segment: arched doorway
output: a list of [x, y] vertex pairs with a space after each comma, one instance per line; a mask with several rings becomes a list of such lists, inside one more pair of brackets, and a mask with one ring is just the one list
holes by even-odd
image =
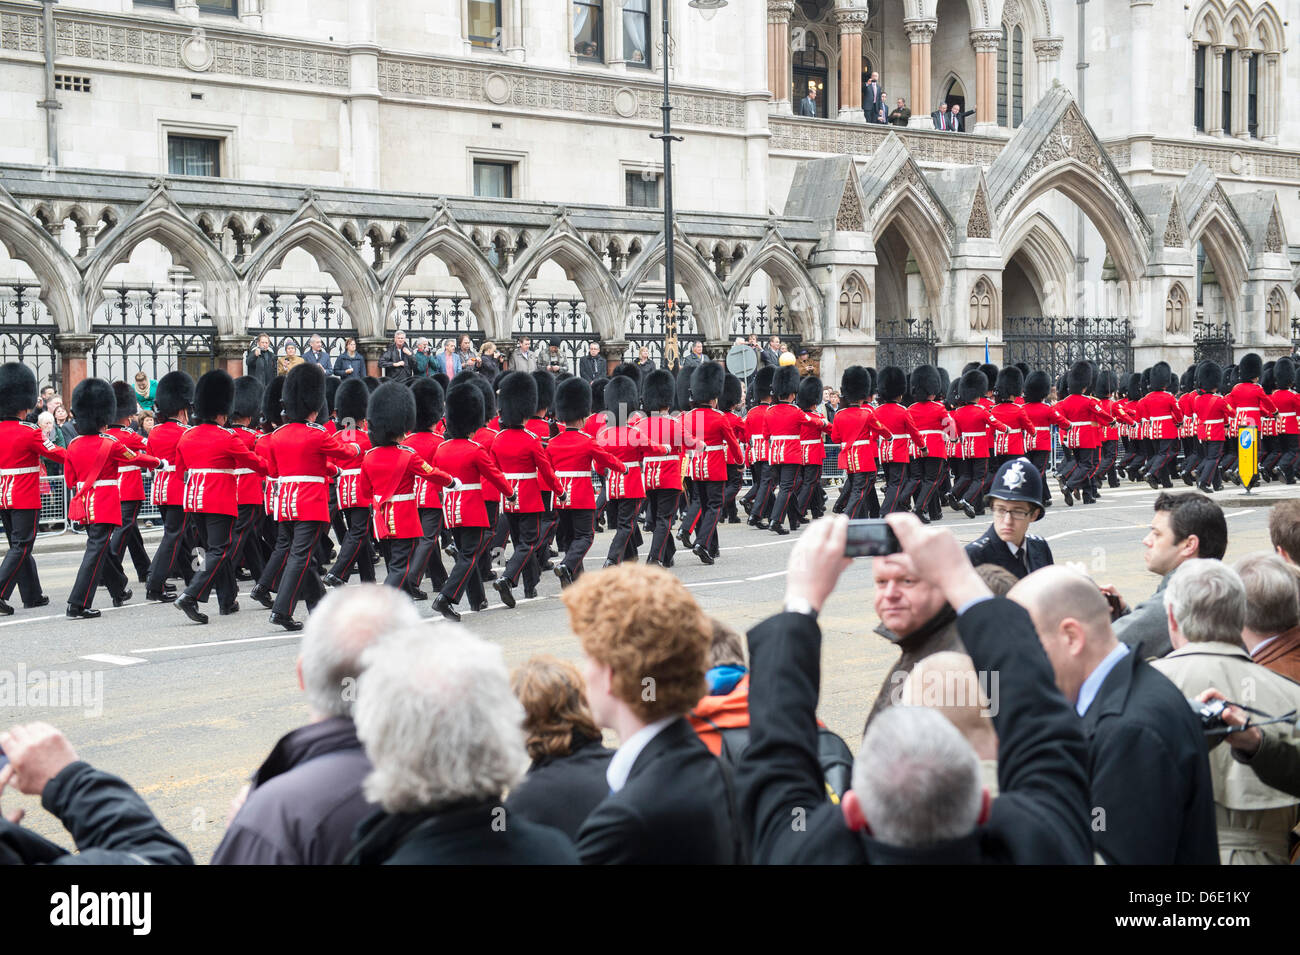
[[792, 57], [792, 83], [791, 98], [796, 114], [799, 110], [799, 104], [807, 96], [809, 89], [816, 89], [815, 111], [818, 118], [828, 118], [828, 92], [829, 63], [826, 53], [820, 49], [818, 38], [810, 32], [805, 32], [802, 50], [797, 48]]

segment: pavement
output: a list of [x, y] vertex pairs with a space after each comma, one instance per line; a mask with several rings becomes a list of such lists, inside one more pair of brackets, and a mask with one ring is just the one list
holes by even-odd
[[[102, 589], [95, 600], [104, 617], [95, 621], [68, 621], [62, 614], [85, 539], [68, 534], [42, 539], [37, 549], [40, 576], [52, 604], [0, 619], [0, 726], [43, 719], [65, 730], [82, 758], [131, 782], [167, 826], [189, 845], [197, 861], [206, 862], [222, 837], [228, 803], [281, 735], [306, 721], [306, 708], [294, 672], [299, 637], [269, 624], [267, 612], [246, 597], [250, 584], [242, 584], [241, 612], [220, 618], [212, 601], [208, 626], [194, 625], [172, 606], [144, 602], [142, 585], [133, 585], [135, 600], [116, 609]], [[870, 560], [862, 559], [849, 568], [820, 616], [824, 637], [820, 718], [853, 745], [897, 650], [876, 633]], [[1141, 545], [1156, 493], [1143, 485], [1104, 491], [1099, 504], [1066, 508], [1060, 500], [1031, 531], [1049, 540], [1057, 563], [1068, 563], [1119, 589], [1131, 605], [1151, 594], [1158, 582], [1143, 566]], [[786, 563], [798, 533], [783, 538], [738, 524], [720, 527], [722, 552], [715, 566], [705, 566], [679, 549], [675, 571], [707, 612], [743, 631], [782, 608]], [[539, 597], [507, 610], [489, 588], [490, 609], [464, 615], [464, 626], [502, 646], [507, 663], [513, 666], [540, 652], [576, 660], [580, 657], [554, 577], [545, 575]], [[1230, 531], [1229, 560], [1268, 547], [1267, 507], [1245, 506], [1241, 489], [1232, 488], [1214, 496], [1225, 509]], [[68, 846], [72, 840], [36, 800], [7, 790], [2, 796], [5, 810], [21, 805], [29, 810], [25, 825]], [[989, 524], [947, 511], [943, 523], [963, 541], [975, 540]], [[30, 691], [54, 671], [64, 672], [62, 698], [53, 701]], [[611, 538], [601, 533], [587, 559], [587, 569], [599, 568]], [[1254, 498], [1294, 497], [1300, 488], [1268, 486]]]

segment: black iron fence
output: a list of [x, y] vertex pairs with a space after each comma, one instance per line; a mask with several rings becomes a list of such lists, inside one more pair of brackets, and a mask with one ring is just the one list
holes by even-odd
[[1234, 363], [1233, 353], [1234, 341], [1230, 323], [1226, 320], [1221, 323], [1203, 320], [1194, 322], [1193, 342], [1194, 346], [1194, 359], [1196, 363], [1208, 360], [1216, 362], [1225, 369]]
[[19, 361], [32, 369], [39, 384], [50, 383], [58, 390], [60, 386], [61, 365], [53, 344], [57, 328], [39, 297], [40, 287], [21, 284], [0, 285], [0, 362]]
[[165, 289], [123, 286], [105, 290], [103, 304], [92, 322], [92, 333], [97, 336], [96, 344], [87, 357], [89, 375], [110, 380], [129, 380], [139, 370], [155, 379], [172, 370], [182, 370], [196, 378], [216, 365], [216, 330], [202, 303], [200, 293], [183, 286]]
[[1075, 361], [1088, 360], [1115, 374], [1118, 381], [1126, 381], [1133, 369], [1133, 331], [1130, 319], [1118, 317], [1009, 317], [1004, 320], [1004, 365], [1024, 361], [1033, 370], [1044, 370], [1055, 383]]
[[877, 321], [876, 348], [876, 367], [897, 366], [907, 372], [923, 364], [936, 365], [938, 358], [938, 336], [932, 320], [908, 319]]

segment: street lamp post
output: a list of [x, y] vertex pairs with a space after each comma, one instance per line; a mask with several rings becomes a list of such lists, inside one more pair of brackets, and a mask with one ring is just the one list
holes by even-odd
[[[684, 139], [671, 132], [671, 109], [669, 80], [670, 64], [670, 7], [672, 0], [662, 0], [663, 68], [663, 100], [662, 105], [663, 131], [649, 136], [662, 140], [664, 149], [664, 318], [665, 326], [664, 365], [670, 369], [676, 369], [679, 354], [674, 262], [672, 160], [672, 143]], [[706, 19], [711, 18], [716, 11], [726, 6], [729, 0], [689, 0], [689, 6], [701, 11]]]

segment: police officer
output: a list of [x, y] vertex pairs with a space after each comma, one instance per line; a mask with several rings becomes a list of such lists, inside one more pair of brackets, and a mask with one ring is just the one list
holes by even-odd
[[987, 500], [992, 509], [993, 523], [980, 538], [966, 545], [966, 552], [973, 565], [989, 563], [1005, 568], [1019, 579], [1054, 562], [1048, 543], [1042, 537], [1028, 534], [1029, 525], [1044, 515], [1042, 478], [1038, 470], [1024, 456], [1005, 462], [997, 472]]

